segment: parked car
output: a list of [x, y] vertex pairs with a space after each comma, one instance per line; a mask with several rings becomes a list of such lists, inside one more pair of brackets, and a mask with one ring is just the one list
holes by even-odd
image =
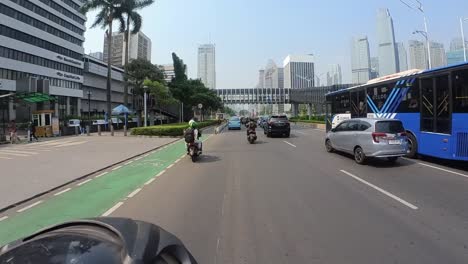
[[234, 116], [230, 118], [228, 122], [228, 130], [235, 129], [239, 129], [240, 131], [241, 127], [241, 121], [239, 117], [238, 116]]
[[325, 141], [325, 147], [328, 152], [332, 152], [335, 150], [353, 154], [355, 161], [359, 164], [364, 164], [368, 158], [385, 158], [391, 162], [395, 162], [398, 158], [407, 154], [408, 150], [408, 146], [406, 132], [401, 121], [393, 119], [380, 119], [358, 118], [343, 121], [327, 133]]
[[71, 119], [69, 120], [68, 121], [67, 126], [70, 127], [80, 127], [80, 120], [78, 119]]
[[271, 115], [264, 127], [264, 134], [268, 135], [267, 136], [267, 137], [271, 137], [273, 135], [283, 135], [287, 137], [291, 136], [290, 135], [290, 124], [288, 119], [286, 115]]

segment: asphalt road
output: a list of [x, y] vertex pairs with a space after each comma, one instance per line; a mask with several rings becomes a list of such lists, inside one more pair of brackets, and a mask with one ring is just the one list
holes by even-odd
[[183, 240], [200, 263], [438, 263], [468, 263], [468, 173], [463, 171], [417, 160], [399, 160], [395, 166], [383, 161], [372, 162], [365, 166], [356, 165], [349, 156], [333, 153], [326, 153], [323, 146], [323, 131], [302, 128], [293, 130], [291, 138], [267, 138], [258, 130], [259, 139], [256, 145], [248, 144], [244, 131], [228, 131], [208, 139], [204, 145], [204, 154], [199, 162], [194, 164], [187, 158], [182, 159], [122, 204], [111, 216], [121, 216], [144, 220], [158, 224], [174, 233]]

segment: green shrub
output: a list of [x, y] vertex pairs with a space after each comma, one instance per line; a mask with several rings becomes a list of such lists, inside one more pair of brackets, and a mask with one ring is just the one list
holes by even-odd
[[[188, 128], [188, 123], [175, 123], [173, 124], [167, 124], [154, 126], [144, 127], [139, 127], [131, 129], [131, 134], [134, 135], [157, 136], [169, 136], [174, 137], [183, 136], [184, 130]], [[219, 120], [207, 120], [209, 121], [198, 122], [199, 128], [206, 127], [212, 125], [219, 124]]]

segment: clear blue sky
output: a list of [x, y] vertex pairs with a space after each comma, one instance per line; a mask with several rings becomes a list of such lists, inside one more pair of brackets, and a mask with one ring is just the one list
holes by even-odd
[[[157, 0], [154, 5], [142, 11], [143, 21], [142, 31], [152, 39], [152, 62], [158, 64], [172, 63], [171, 52], [175, 52], [187, 63], [189, 77], [196, 78], [197, 70], [197, 46], [211, 41], [217, 45], [217, 88], [253, 87], [257, 84], [258, 70], [264, 66], [271, 57], [279, 66], [288, 54], [315, 53], [317, 74], [326, 72], [328, 64], [337, 63], [342, 66], [344, 82], [349, 82], [351, 78], [350, 67], [350, 40], [353, 35], [365, 34], [369, 36], [372, 57], [377, 55], [376, 42], [376, 13], [378, 8], [384, 7], [389, 8], [394, 21], [396, 41], [404, 41], [406, 47], [408, 39], [420, 38], [411, 34], [414, 30], [423, 28], [423, 20], [421, 14], [409, 9], [398, 0], [239, 0]], [[463, 16], [468, 17], [468, 0], [422, 0], [428, 18], [430, 38], [435, 41], [443, 42], [447, 50], [451, 38], [460, 36], [458, 17]], [[86, 39], [85, 46], [86, 54], [90, 51], [102, 51], [104, 29], [88, 29], [85, 35]], [[95, 13], [89, 13], [87, 27], [93, 22]], [[465, 27], [468, 34], [468, 22]]]

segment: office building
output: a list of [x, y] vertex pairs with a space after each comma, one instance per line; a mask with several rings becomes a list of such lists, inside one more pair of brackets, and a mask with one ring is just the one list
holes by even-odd
[[164, 78], [167, 83], [171, 82], [174, 77], [175, 79], [175, 72], [173, 64], [163, 64], [165, 65], [161, 65], [160, 68], [162, 71], [164, 75]]
[[215, 44], [205, 44], [199, 46], [198, 51], [198, 77], [205, 85], [207, 87], [211, 89], [216, 89], [216, 65]]
[[264, 88], [265, 71], [266, 70], [261, 69], [260, 71], [259, 69], [259, 77], [258, 81], [257, 88]]
[[430, 42], [431, 54], [431, 60], [432, 68], [442, 67], [447, 65], [447, 61], [446, 54], [444, 46], [444, 44], [435, 42]]
[[288, 55], [285, 59], [283, 63], [284, 69], [284, 88], [291, 88], [293, 89], [314, 87], [315, 85], [314, 81], [315, 77], [314, 70], [314, 59], [313, 55]]
[[370, 60], [371, 70], [370, 79], [373, 79], [379, 77], [379, 61], [378, 57], [371, 57]]
[[[52, 110], [55, 117], [63, 118], [67, 115], [79, 115], [79, 100], [83, 95], [82, 87], [83, 79], [83, 46], [86, 17], [79, 12], [82, 1], [68, 1], [48, 0], [46, 5], [43, 1], [1, 1], [0, 7], [0, 95], [12, 93], [17, 95], [22, 93], [23, 99], [8, 97], [7, 108], [2, 114], [4, 122], [15, 119], [19, 122], [26, 122], [32, 119], [30, 113], [39, 110]], [[40, 97], [34, 97], [34, 93], [41, 93]], [[50, 120], [46, 119], [44, 123], [51, 125]], [[25, 99], [31, 96], [29, 102]], [[57, 100], [52, 100], [52, 95]]]
[[[151, 41], [143, 32], [139, 32], [135, 34], [130, 34], [129, 45], [129, 61], [136, 59], [144, 59], [151, 62]], [[125, 62], [125, 52], [126, 44], [124, 40], [124, 33], [114, 32], [112, 35], [111, 64], [115, 66], [120, 67], [124, 66]], [[108, 54], [107, 37], [104, 36], [103, 60], [107, 63], [107, 58]]]
[[371, 71], [370, 66], [370, 53], [369, 44], [367, 36], [362, 36], [358, 37], [354, 37], [352, 41], [351, 61], [352, 69], [352, 80], [354, 84], [366, 83], [370, 78]]
[[278, 68], [274, 61], [270, 59], [266, 66], [263, 74], [264, 78], [263, 85], [264, 86], [260, 88], [284, 88], [284, 72], [283, 68]]
[[103, 60], [104, 59], [103, 54], [103, 52], [91, 52], [93, 53], [89, 53], [89, 57], [90, 56], [99, 60]]
[[341, 66], [338, 64], [330, 64], [328, 68], [329, 68], [327, 74], [327, 86], [337, 85], [342, 84], [342, 75]]
[[[464, 62], [464, 53], [462, 49], [458, 50], [450, 51], [446, 52], [447, 61], [447, 65], [452, 65], [459, 64]], [[468, 52], [467, 53], [468, 55]]]
[[[453, 38], [450, 43], [450, 47], [449, 51], [452, 51], [463, 50], [463, 45], [462, 38], [460, 37], [456, 38]], [[468, 41], [465, 40], [465, 47], [468, 48]]]
[[404, 45], [402, 42], [398, 42], [397, 45], [398, 62], [399, 66], [399, 70], [400, 72], [407, 71], [408, 69], [407, 53]]
[[420, 41], [414, 40], [410, 40], [409, 43], [409, 62], [411, 69], [419, 69], [423, 70], [428, 68], [427, 49], [425, 43]]
[[[106, 95], [107, 73], [107, 63], [89, 55], [84, 55], [84, 74], [83, 93], [83, 97], [81, 100], [81, 111], [82, 115], [87, 116], [90, 110], [91, 116], [102, 115], [106, 112]], [[112, 101], [112, 108], [113, 108], [123, 103], [124, 87], [124, 69], [112, 65], [111, 99]], [[133, 106], [133, 99], [131, 95], [131, 86], [129, 89], [129, 101]], [[91, 92], [90, 96], [88, 101], [88, 93]]]
[[377, 35], [378, 47], [379, 69], [379, 75], [382, 76], [393, 74], [399, 71], [398, 63], [397, 50], [395, 42], [395, 37], [394, 32], [393, 21], [388, 9], [379, 9], [377, 16]]

